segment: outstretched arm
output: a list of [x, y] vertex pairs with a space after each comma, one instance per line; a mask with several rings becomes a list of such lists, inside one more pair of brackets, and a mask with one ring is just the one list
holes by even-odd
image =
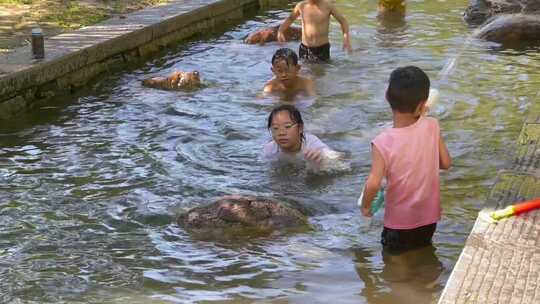
[[379, 190], [384, 176], [385, 168], [385, 164], [382, 155], [375, 145], [372, 145], [372, 163], [371, 170], [369, 174], [368, 178], [365, 184], [365, 189], [363, 189], [364, 193], [362, 201], [362, 206], [361, 211], [363, 215], [368, 217], [372, 216], [370, 211], [371, 205], [376, 195]]
[[332, 4], [331, 7], [331, 14], [340, 24], [343, 35], [344, 42], [343, 43], [343, 49], [348, 51], [349, 53], [353, 52], [350, 44], [349, 31], [349, 26], [347, 21], [343, 15], [337, 11], [337, 10]]
[[305, 87], [305, 91], [308, 96], [315, 96], [316, 94], [315, 84], [313, 80], [309, 79], [306, 79]]
[[286, 42], [286, 38], [284, 34], [285, 32], [291, 25], [300, 15], [300, 3], [295, 6], [295, 7], [292, 13], [285, 20], [280, 26], [278, 30], [277, 36], [277, 40], [280, 42]]
[[450, 168], [452, 164], [452, 160], [448, 150], [445, 144], [441, 133], [439, 143], [439, 165], [440, 169], [448, 169]]

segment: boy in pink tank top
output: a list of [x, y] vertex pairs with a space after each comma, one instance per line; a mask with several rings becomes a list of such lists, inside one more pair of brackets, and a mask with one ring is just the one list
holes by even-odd
[[372, 202], [381, 186], [383, 178], [387, 180], [385, 203], [384, 228], [381, 241], [385, 250], [396, 253], [429, 245], [441, 215], [439, 181], [439, 169], [448, 169], [451, 165], [451, 158], [441, 135], [438, 121], [434, 118], [424, 116], [430, 87], [429, 77], [419, 68], [412, 66], [398, 68], [391, 73], [386, 95], [393, 114], [393, 127], [385, 130], [372, 141], [372, 163], [371, 170], [365, 185], [361, 211], [364, 216], [371, 216], [370, 209]]

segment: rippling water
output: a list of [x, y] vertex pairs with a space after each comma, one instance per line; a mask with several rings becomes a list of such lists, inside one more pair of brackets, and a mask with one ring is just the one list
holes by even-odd
[[[313, 105], [303, 110], [307, 127], [333, 148], [346, 153], [350, 169], [317, 176], [304, 171], [275, 170], [258, 159], [262, 144], [271, 138], [264, 126], [271, 106], [256, 99], [265, 82], [271, 77], [269, 60], [278, 45], [250, 46], [242, 44], [242, 39], [250, 30], [286, 17], [290, 8], [265, 12], [221, 34], [183, 45], [148, 63], [123, 72], [105, 76], [70, 100], [63, 100], [0, 126], [0, 303], [185, 303], [230, 302], [361, 303], [430, 302], [439, 296], [497, 172], [506, 165], [526, 113], [538, 111], [539, 60], [538, 49], [502, 50], [486, 42], [472, 40], [469, 48], [462, 48], [470, 31], [460, 18], [467, 1], [410, 1], [406, 23], [389, 28], [376, 22], [375, 1], [353, 2], [338, 0], [337, 4], [351, 24], [354, 53], [348, 56], [340, 50], [341, 38], [338, 23], [332, 23], [332, 63], [318, 66], [303, 65], [302, 72], [317, 80], [318, 97]], [[416, 271], [405, 271], [381, 256], [379, 240], [382, 223], [381, 214], [371, 221], [361, 218], [355, 204], [370, 163], [369, 142], [382, 128], [390, 124], [391, 114], [383, 97], [388, 75], [395, 67], [413, 63], [428, 71], [442, 95], [434, 114], [438, 117], [456, 166], [441, 176], [444, 215], [434, 238], [435, 252], [422, 252], [409, 261]], [[210, 242], [193, 239], [174, 223], [175, 214], [230, 193], [259, 194], [296, 199], [314, 211], [310, 219], [316, 229], [311, 233], [269, 237], [247, 241]], [[207, 87], [194, 92], [166, 92], [141, 87], [142, 78], [169, 73], [174, 69], [199, 70]], [[452, 58], [456, 63], [444, 81], [438, 81], [438, 74]], [[285, 44], [296, 49], [297, 43]]]

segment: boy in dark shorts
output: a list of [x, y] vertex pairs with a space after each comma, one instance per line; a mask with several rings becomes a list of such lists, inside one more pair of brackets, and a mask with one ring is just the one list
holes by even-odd
[[386, 177], [387, 183], [385, 201], [384, 227], [381, 241], [385, 251], [398, 254], [405, 251], [429, 245], [441, 215], [440, 199], [439, 170], [451, 167], [451, 158], [442, 137], [438, 122], [435, 118], [424, 116], [430, 88], [429, 77], [420, 69], [412, 65], [394, 70], [391, 74], [386, 96], [392, 110], [393, 118], [393, 127], [385, 130], [372, 141], [372, 167], [365, 185], [361, 211], [364, 216], [371, 216], [370, 209], [372, 202], [380, 188], [382, 179]]
[[301, 16], [302, 26], [302, 37], [299, 49], [299, 54], [300, 58], [315, 62], [323, 61], [324, 62], [330, 60], [329, 28], [330, 20], [331, 15], [340, 23], [343, 34], [343, 49], [352, 52], [349, 36], [349, 27], [346, 20], [336, 9], [333, 4], [324, 0], [304, 0], [296, 5], [290, 16], [283, 22], [279, 28], [277, 37], [279, 42], [286, 42], [285, 32], [294, 21]]

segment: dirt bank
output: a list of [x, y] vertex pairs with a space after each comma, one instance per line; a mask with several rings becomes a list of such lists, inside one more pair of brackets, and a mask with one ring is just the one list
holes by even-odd
[[42, 27], [46, 36], [51, 36], [85, 26], [97, 23], [105, 19], [113, 17], [120, 17], [124, 14], [150, 6], [165, 4], [169, 0], [83, 0], [79, 1], [59, 0], [0, 0], [0, 52], [7, 52], [15, 47], [23, 45], [29, 41], [30, 32], [32, 27], [38, 25]]

